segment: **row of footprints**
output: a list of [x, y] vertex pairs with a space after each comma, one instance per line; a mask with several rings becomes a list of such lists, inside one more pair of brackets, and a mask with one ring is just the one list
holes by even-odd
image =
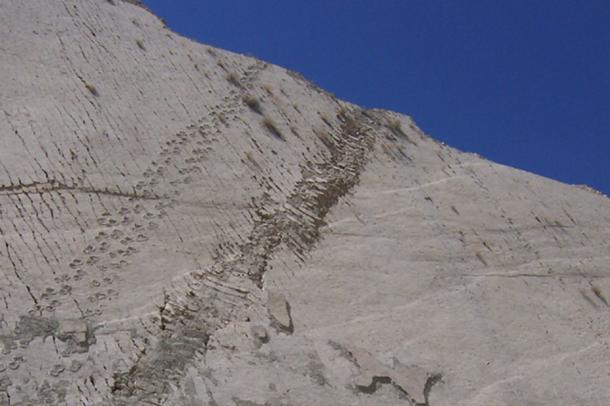
[[[228, 121], [234, 121], [245, 111], [241, 98], [241, 92], [233, 88], [221, 105], [211, 107], [208, 115], [198, 123], [172, 136], [163, 143], [158, 156], [143, 172], [140, 180], [133, 187], [135, 195], [131, 198], [121, 198], [123, 205], [117, 209], [103, 211], [97, 219], [97, 228], [94, 237], [88, 239], [81, 251], [82, 255], [74, 258], [66, 264], [65, 272], [55, 277], [56, 286], [47, 288], [39, 298], [44, 311], [52, 312], [62, 304], [66, 297], [72, 295], [76, 286], [82, 286], [87, 291], [87, 303], [80, 303], [86, 318], [102, 314], [104, 302], [116, 299], [119, 294], [115, 287], [121, 280], [121, 275], [132, 262], [133, 257], [152, 239], [162, 239], [158, 229], [169, 226], [164, 222], [171, 222], [169, 211], [175, 206], [183, 190], [188, 189], [193, 181], [205, 176], [205, 164]], [[265, 64], [258, 63], [249, 67], [241, 78], [242, 84], [250, 86], [251, 80]], [[163, 190], [163, 194], [158, 194], [158, 190]]]

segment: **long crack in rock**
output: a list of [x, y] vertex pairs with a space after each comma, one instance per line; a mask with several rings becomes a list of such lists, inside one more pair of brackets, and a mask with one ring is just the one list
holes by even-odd
[[204, 273], [192, 273], [189, 292], [183, 297], [166, 297], [159, 318], [162, 327], [157, 337], [154, 348], [144, 351], [128, 372], [115, 373], [112, 388], [114, 404], [131, 404], [135, 401], [164, 403], [173, 385], [177, 385], [187, 366], [198, 354], [204, 355], [209, 337], [217, 330], [232, 321], [244, 319], [249, 304], [248, 290], [232, 286], [227, 281], [246, 276], [254, 283], [253, 289], [261, 289], [268, 261], [281, 244], [285, 244], [301, 259], [320, 238], [320, 229], [325, 223], [324, 219], [332, 207], [358, 183], [359, 175], [367, 161], [367, 154], [373, 148], [374, 140], [369, 128], [377, 124], [360, 111], [352, 112], [343, 109], [339, 114], [341, 129], [335, 134], [329, 134], [329, 158], [319, 163], [310, 162], [302, 168], [303, 179], [299, 182], [283, 206], [271, 211], [263, 204], [257, 205], [255, 212], [259, 218], [252, 231], [248, 242], [239, 246], [238, 252], [223, 253], [223, 247], [218, 248], [219, 256], [208, 272], [215, 277], [216, 288], [210, 285], [210, 280]]
[[501, 404], [610, 404], [608, 365], [610, 200], [600, 194], [493, 163], [475, 154], [458, 151], [424, 134], [409, 116], [382, 110], [364, 110], [334, 97], [296, 73], [252, 58], [194, 42], [170, 31], [140, 0], [0, 0], [0, 240], [0, 405], [214, 405], [247, 404], [332, 405], [460, 404], [477, 406]]

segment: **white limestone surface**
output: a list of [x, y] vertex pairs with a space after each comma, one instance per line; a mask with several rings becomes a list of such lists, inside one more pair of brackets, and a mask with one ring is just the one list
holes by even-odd
[[135, 1], [81, 0], [0, 0], [0, 405], [462, 405], [610, 405], [610, 267], [610, 201], [604, 196], [494, 163], [447, 147], [424, 135], [408, 117], [380, 110], [365, 110], [335, 98], [294, 73], [252, 58], [194, 43], [173, 33]]

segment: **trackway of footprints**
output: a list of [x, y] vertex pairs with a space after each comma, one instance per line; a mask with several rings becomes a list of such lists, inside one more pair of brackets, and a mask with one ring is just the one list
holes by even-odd
[[[114, 211], [106, 210], [100, 213], [96, 220], [96, 231], [92, 241], [81, 250], [81, 255], [74, 258], [66, 265], [68, 272], [58, 275], [55, 280], [59, 286], [57, 289], [49, 288], [40, 298], [45, 312], [52, 312], [60, 303], [62, 297], [72, 295], [74, 287], [69, 283], [74, 280], [82, 286], [86, 286], [88, 291], [87, 302], [80, 305], [85, 317], [97, 316], [102, 313], [103, 303], [117, 298], [118, 292], [112, 285], [120, 283], [122, 270], [132, 263], [132, 259], [150, 239], [159, 238], [157, 231], [162, 227], [172, 227], [170, 210], [177, 205], [183, 189], [188, 188], [195, 178], [205, 177], [205, 162], [219, 136], [228, 122], [237, 120], [246, 109], [241, 101], [241, 91], [232, 88], [223, 105], [212, 107], [210, 113], [197, 125], [192, 126], [165, 141], [158, 156], [141, 175], [142, 179], [134, 185], [134, 196], [122, 198], [124, 205]], [[239, 82], [244, 86], [249, 86], [256, 73], [266, 65], [258, 63], [248, 68]], [[157, 194], [158, 188], [166, 191], [161, 195]]]

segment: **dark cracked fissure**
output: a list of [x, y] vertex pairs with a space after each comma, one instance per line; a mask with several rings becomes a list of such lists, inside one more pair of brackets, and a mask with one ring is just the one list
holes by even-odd
[[373, 376], [369, 385], [356, 385], [356, 388], [359, 392], [367, 394], [374, 394], [384, 385], [390, 385], [398, 392], [400, 397], [406, 401], [412, 406], [430, 406], [429, 402], [429, 398], [432, 388], [438, 383], [442, 381], [442, 374], [434, 374], [427, 377], [423, 390], [424, 402], [417, 402], [402, 386], [397, 383], [390, 376]]
[[[273, 207], [265, 194], [253, 209], [257, 217], [247, 242], [231, 248], [227, 254], [219, 244], [214, 264], [207, 272], [222, 280], [231, 276], [248, 277], [258, 288], [262, 287], [263, 276], [268, 269], [268, 262], [279, 249], [286, 246], [302, 261], [320, 238], [320, 229], [325, 223], [325, 218], [333, 206], [356, 186], [375, 142], [370, 129], [380, 125], [360, 110], [350, 111], [342, 109], [338, 116], [342, 126], [334, 134], [330, 134], [325, 144], [329, 151], [328, 157], [322, 162], [306, 161], [302, 166], [302, 180], [296, 184], [285, 205]], [[171, 391], [171, 386], [178, 384], [188, 364], [199, 354], [204, 355], [210, 335], [231, 321], [243, 318], [248, 305], [247, 292], [241, 292], [237, 288], [231, 298], [233, 302], [226, 301], [222, 293], [200, 284], [178, 300], [166, 296], [160, 313], [162, 326], [157, 334], [156, 344], [150, 350], [143, 352], [128, 372], [114, 373], [114, 382], [112, 386], [113, 404], [131, 404], [135, 401], [163, 403]], [[201, 273], [192, 273], [192, 277], [195, 284], [206, 276]], [[172, 302], [181, 304], [173, 307]]]
[[8, 185], [0, 185], [0, 195], [5, 195], [9, 196], [14, 195], [33, 194], [37, 194], [66, 191], [70, 192], [121, 197], [139, 200], [158, 200], [164, 197], [156, 195], [122, 191], [117, 187], [116, 189], [100, 188], [78, 184], [69, 184], [53, 179], [42, 182], [36, 181], [28, 183], [20, 183]]

